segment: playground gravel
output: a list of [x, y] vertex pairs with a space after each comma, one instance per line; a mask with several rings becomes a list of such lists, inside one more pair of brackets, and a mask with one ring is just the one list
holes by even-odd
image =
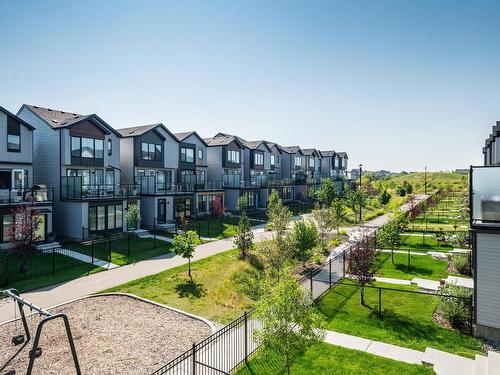
[[[204, 322], [174, 311], [126, 296], [99, 296], [83, 299], [52, 309], [52, 313], [65, 313], [69, 319], [80, 363], [82, 374], [149, 374], [191, 347], [194, 342], [198, 342], [211, 334], [211, 328]], [[70, 349], [62, 320], [53, 320], [44, 326], [41, 341], [42, 355], [35, 360], [33, 374], [75, 374]], [[0, 374], [8, 374], [10, 370], [18, 374], [25, 373], [29, 362], [28, 355], [33, 339], [25, 346], [13, 346], [11, 339], [16, 333], [16, 323], [0, 324]], [[27, 318], [33, 336], [40, 317], [34, 316]], [[20, 321], [17, 326], [22, 333]]]

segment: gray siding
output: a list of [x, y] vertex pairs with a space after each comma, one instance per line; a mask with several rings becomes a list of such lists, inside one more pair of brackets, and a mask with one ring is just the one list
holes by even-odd
[[134, 139], [129, 137], [130, 138], [122, 138], [120, 141], [120, 159], [121, 177], [122, 183], [126, 184], [130, 184], [134, 183]]
[[29, 129], [25, 126], [21, 124], [20, 127], [20, 132], [21, 152], [11, 152], [7, 151], [7, 115], [0, 111], [0, 161], [5, 162], [24, 163], [31, 164], [33, 161], [33, 131]]
[[498, 328], [500, 328], [500, 295], [499, 291], [500, 281], [500, 235], [494, 234], [477, 233], [477, 240], [476, 257], [477, 265], [476, 269], [477, 281], [476, 289], [477, 297], [477, 323], [483, 325]]
[[222, 179], [223, 169], [222, 164], [223, 166], [223, 160], [222, 155], [223, 149], [220, 145], [216, 147], [207, 147], [207, 160], [208, 166], [207, 170], [208, 180], [211, 181], [221, 181]]

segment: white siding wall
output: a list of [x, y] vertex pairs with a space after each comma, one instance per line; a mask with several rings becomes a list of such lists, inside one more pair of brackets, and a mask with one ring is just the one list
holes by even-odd
[[477, 264], [476, 268], [477, 282], [476, 290], [477, 294], [477, 323], [483, 325], [491, 327], [500, 328], [500, 295], [499, 291], [500, 283], [500, 235], [496, 234], [491, 234], [477, 233], [477, 245], [476, 258]]

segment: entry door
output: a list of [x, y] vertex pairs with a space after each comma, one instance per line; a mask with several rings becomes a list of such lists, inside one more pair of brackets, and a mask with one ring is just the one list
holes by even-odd
[[157, 222], [158, 224], [162, 224], [166, 223], [166, 199], [158, 199], [157, 204]]
[[12, 185], [13, 189], [19, 190], [24, 188], [24, 170], [18, 170], [14, 169], [13, 171], [12, 169]]

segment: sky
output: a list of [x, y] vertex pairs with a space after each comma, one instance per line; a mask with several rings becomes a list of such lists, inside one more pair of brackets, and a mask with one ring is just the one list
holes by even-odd
[[266, 139], [287, 146], [343, 151], [349, 154], [350, 168], [362, 163], [366, 170], [388, 169], [393, 171], [438, 170], [451, 170], [482, 163], [482, 146], [496, 120], [500, 120], [500, 1], [399, 0], [389, 1], [189, 1], [22, 1], [0, 0], [0, 105], [15, 113], [25, 103], [85, 114], [96, 113], [114, 128], [162, 122], [173, 132], [195, 130], [205, 138], [220, 132], [236, 134], [248, 140]]

